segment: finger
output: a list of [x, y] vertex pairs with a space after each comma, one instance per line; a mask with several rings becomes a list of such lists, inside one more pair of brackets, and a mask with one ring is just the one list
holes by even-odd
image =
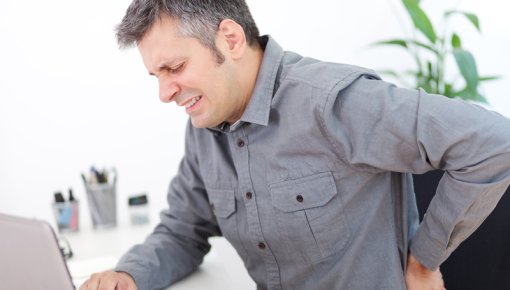
[[117, 284], [117, 288], [114, 290], [128, 290], [133, 289], [128, 287], [129, 286], [127, 282], [125, 280], [121, 279]]
[[87, 287], [88, 280], [84, 281], [86, 282], [83, 282], [79, 289], [80, 290], [87, 290], [88, 286]]
[[97, 290], [98, 288], [101, 273], [95, 273], [91, 275], [91, 277], [86, 282], [85, 284], [86, 286], [85, 290]]
[[119, 273], [120, 277], [121, 277], [117, 286], [117, 289], [115, 290], [138, 290], [138, 289], [131, 275], [130, 275], [126, 273]]
[[107, 273], [101, 277], [100, 282], [99, 280], [98, 290], [124, 290], [120, 287], [116, 287], [119, 285], [120, 278], [121, 278], [117, 273], [113, 272], [109, 272]]

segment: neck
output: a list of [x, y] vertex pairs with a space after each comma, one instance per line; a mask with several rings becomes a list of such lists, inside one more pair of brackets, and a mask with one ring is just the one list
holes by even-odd
[[237, 73], [238, 79], [239, 88], [242, 93], [241, 96], [242, 99], [240, 103], [238, 103], [237, 110], [237, 114], [231, 119], [226, 121], [227, 123], [232, 124], [240, 118], [245, 110], [250, 100], [256, 85], [258, 75], [262, 62], [264, 52], [258, 44], [252, 47], [248, 47], [246, 53], [240, 61], [238, 65]]
[[249, 68], [246, 73], [246, 95], [245, 99], [247, 104], [252, 95], [256, 85], [257, 79], [259, 73], [263, 58], [264, 52], [258, 43], [253, 47], [249, 47], [248, 52], [249, 50], [248, 57], [244, 59], [247, 62], [245, 67]]

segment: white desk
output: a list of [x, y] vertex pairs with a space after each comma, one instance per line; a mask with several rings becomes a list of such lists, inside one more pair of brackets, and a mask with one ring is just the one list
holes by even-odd
[[[134, 244], [141, 243], [154, 227], [149, 225], [139, 226], [122, 225], [116, 228], [100, 230], [94, 230], [90, 228], [85, 228], [76, 233], [61, 234], [69, 241], [74, 254], [68, 263], [71, 274], [79, 286], [91, 273], [113, 268], [121, 256]], [[255, 289], [256, 285], [249, 276], [241, 260], [230, 244], [223, 238], [210, 238], [212, 249], [206, 256], [203, 263], [195, 273], [168, 288], [168, 290], [217, 289], [229, 289], [233, 290], [244, 289]]]

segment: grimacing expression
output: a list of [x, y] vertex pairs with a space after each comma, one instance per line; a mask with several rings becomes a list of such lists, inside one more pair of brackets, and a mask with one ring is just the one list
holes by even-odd
[[156, 76], [159, 82], [159, 97], [162, 102], [175, 102], [178, 106], [182, 106], [190, 117], [193, 125], [198, 128], [207, 128], [214, 127], [226, 121], [232, 123], [239, 119], [244, 109], [235, 71], [235, 64], [229, 56], [228, 51], [223, 43], [217, 39], [218, 51], [225, 56], [225, 60], [220, 64], [218, 60], [218, 55], [200, 43], [196, 38], [183, 36], [179, 34], [176, 21], [167, 16], [162, 16], [146, 33], [138, 44], [138, 48], [141, 54], [144, 63], [150, 74]]

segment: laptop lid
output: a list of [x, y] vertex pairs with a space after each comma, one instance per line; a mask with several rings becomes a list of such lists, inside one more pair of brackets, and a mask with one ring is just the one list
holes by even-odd
[[47, 289], [71, 290], [75, 289], [65, 261], [52, 228], [47, 222], [43, 221], [12, 216], [0, 213], [0, 290], [49, 290]]

